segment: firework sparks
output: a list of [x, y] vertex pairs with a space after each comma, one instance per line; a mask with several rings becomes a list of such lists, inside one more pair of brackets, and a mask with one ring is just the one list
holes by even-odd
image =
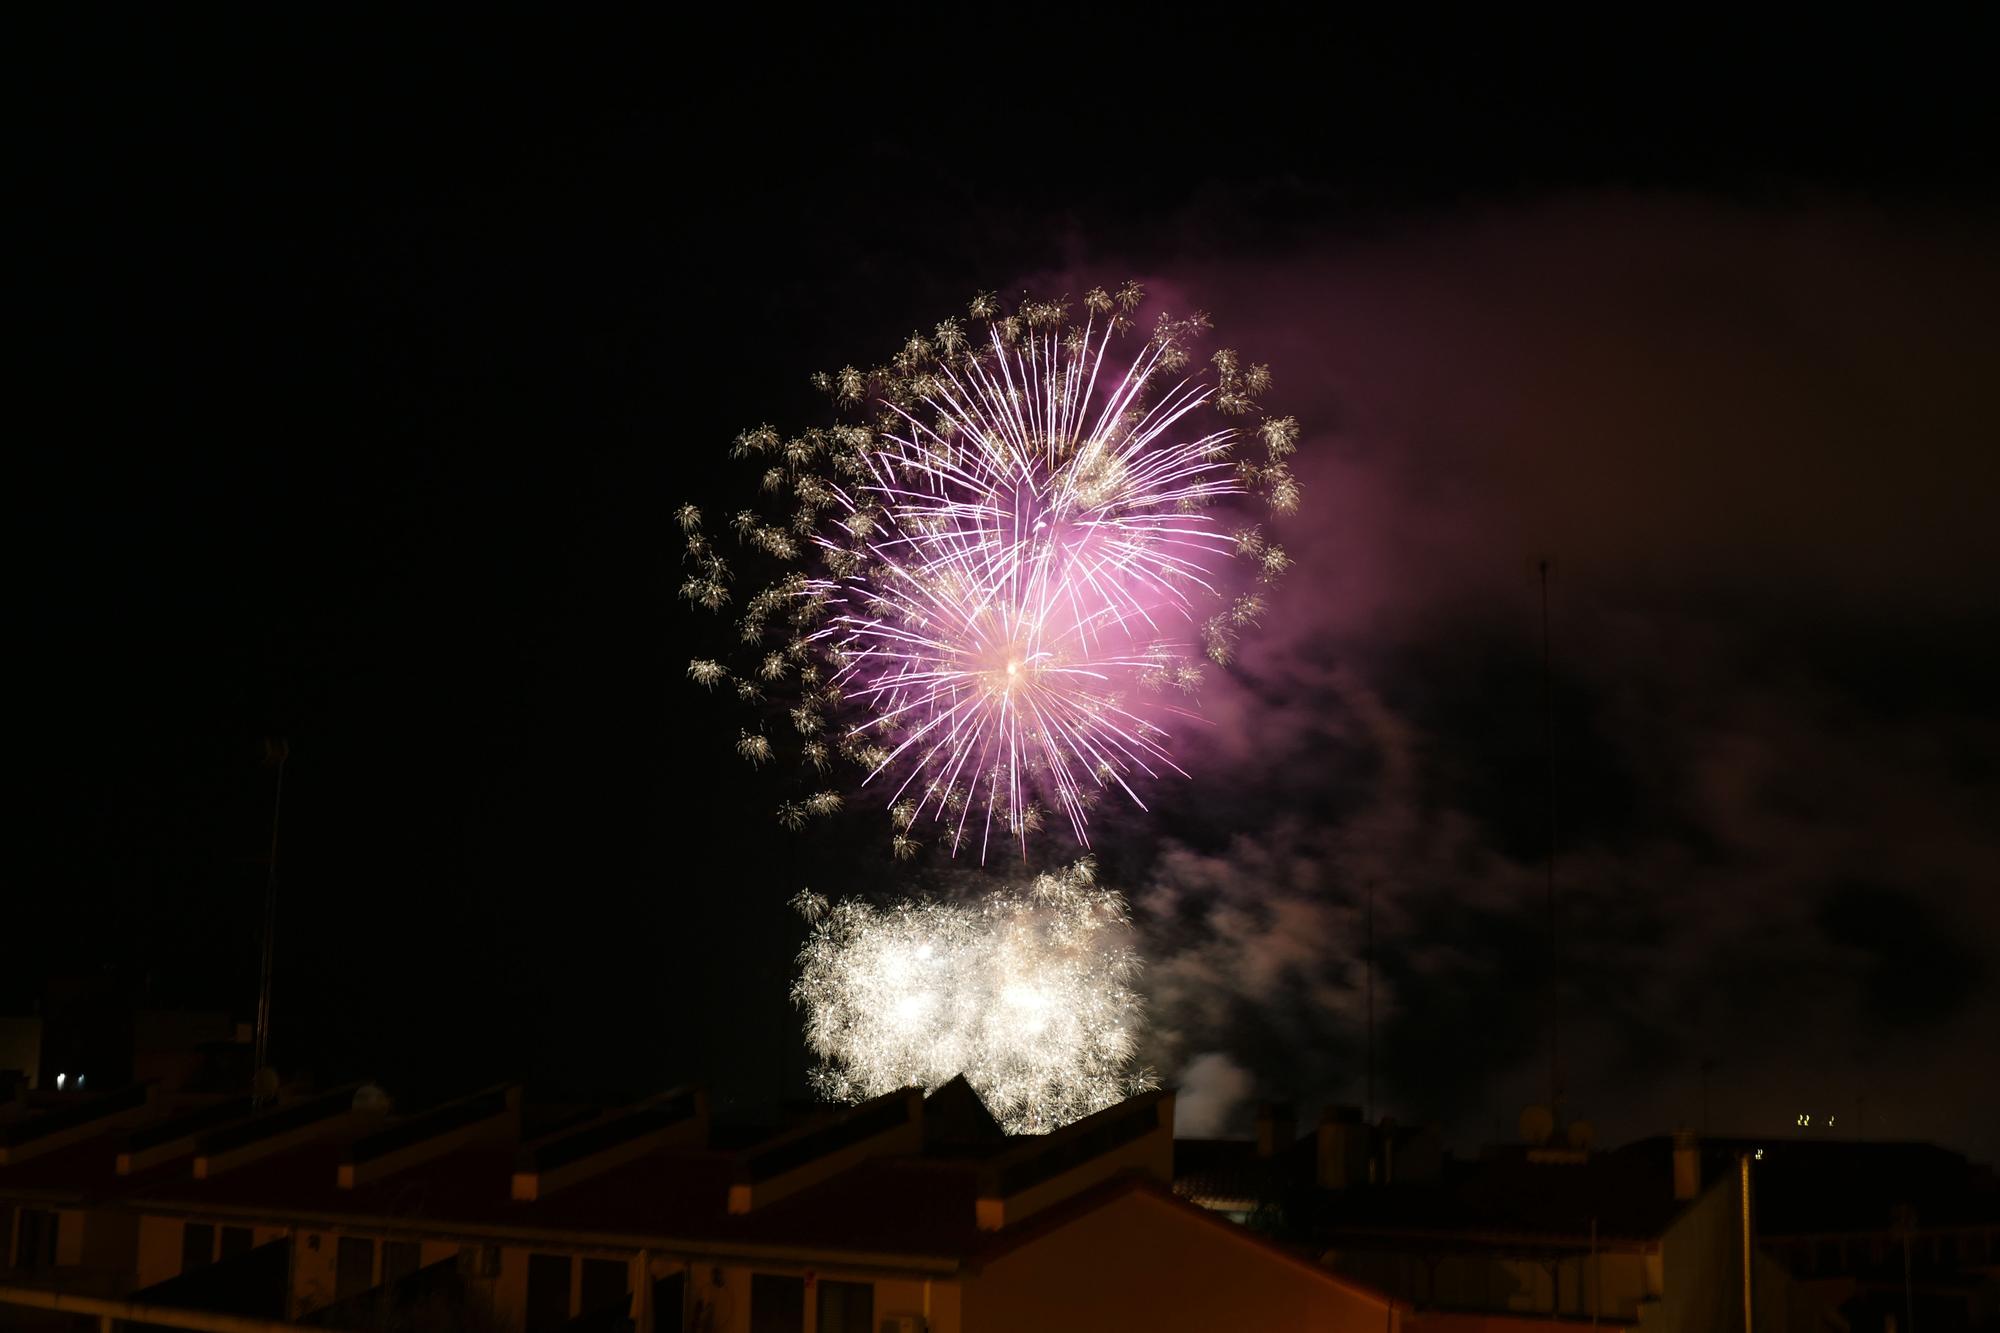
[[1131, 780], [1175, 770], [1162, 728], [1127, 701], [1135, 677], [1164, 677], [1182, 663], [1170, 630], [1190, 620], [1191, 595], [1215, 591], [1204, 574], [1235, 546], [1200, 509], [1241, 488], [1226, 456], [1231, 430], [1172, 440], [1169, 433], [1210, 394], [1183, 381], [1144, 412], [1135, 405], [1163, 351], [1155, 346], [1087, 416], [1111, 333], [1109, 326], [1065, 349], [1053, 332], [1009, 348], [998, 329], [991, 334], [992, 369], [979, 362], [934, 376], [920, 415], [904, 408], [872, 457], [873, 478], [847, 512], [867, 515], [868, 573], [808, 584], [834, 611], [816, 637], [831, 641], [842, 664], [832, 682], [873, 715], [855, 733], [879, 738], [887, 753], [867, 781], [907, 759], [894, 800], [915, 789], [917, 815], [947, 822], [955, 849], [979, 807], [982, 852], [997, 813], [1017, 836], [1037, 778], [1045, 783], [1082, 844], [1092, 786], [1115, 785], [1144, 808]]
[[[1297, 448], [1297, 422], [1259, 413], [1270, 372], [1223, 349], [1209, 358], [1206, 377], [1191, 370], [1190, 342], [1208, 327], [1205, 316], [1161, 320], [1129, 359], [1111, 354], [1141, 296], [1132, 283], [1113, 294], [1088, 292], [1081, 324], [1069, 323], [1067, 303], [1026, 301], [1011, 315], [985, 294], [970, 307], [984, 337], [949, 319], [929, 338], [913, 335], [889, 367], [819, 376], [837, 406], [872, 410], [872, 424], [829, 427], [786, 441], [770, 426], [743, 433], [735, 451], [769, 459], [761, 489], [792, 499], [794, 515], [782, 526], [744, 510], [730, 523], [739, 542], [787, 567], [781, 579], [748, 599], [738, 626], [755, 653], [734, 677], [746, 700], [783, 689], [803, 760], [819, 773], [837, 753], [897, 811], [895, 851], [909, 854], [920, 822], [936, 829], [953, 852], [975, 840], [983, 857], [996, 828], [1023, 844], [1052, 804], [1078, 843], [1088, 847], [1088, 814], [1103, 793], [1116, 790], [1144, 809], [1143, 786], [1178, 768], [1164, 722], [1190, 709], [1204, 657], [1221, 664], [1264, 607], [1258, 590], [1230, 592], [1222, 567], [1241, 560], [1247, 583], [1274, 581], [1290, 562], [1255, 524], [1224, 525], [1217, 509], [1257, 496], [1279, 512], [1295, 506], [1298, 491], [1285, 459]], [[682, 593], [711, 610], [731, 604], [729, 567], [702, 534], [698, 510], [679, 509], [692, 567]], [[689, 665], [690, 678], [708, 688], [733, 675], [705, 658]], [[773, 755], [761, 730], [737, 748], [753, 764]], [[1260, 443], [1263, 462], [1238, 456], [1238, 445]], [[1257, 413], [1254, 429], [1240, 432], [1233, 420]], [[780, 816], [802, 824], [795, 801]]]
[[855, 900], [833, 904], [808, 893], [796, 904], [813, 924], [792, 994], [805, 1013], [807, 1042], [821, 1061], [813, 1077], [819, 1092], [835, 1101], [856, 1102], [908, 1085], [934, 1089], [962, 1072], [1003, 1127], [1014, 1133], [1046, 1132], [1154, 1085], [1149, 1073], [1131, 1070], [1141, 1005], [1132, 985], [1139, 967], [1123, 898], [1093, 882], [1092, 865], [1087, 861], [970, 903], [904, 902], [883, 910]]

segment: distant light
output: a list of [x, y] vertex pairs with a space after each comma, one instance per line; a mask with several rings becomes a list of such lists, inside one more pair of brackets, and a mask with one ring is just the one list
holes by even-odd
[[1762, 1160], [1764, 1156], [1764, 1149], [1760, 1148], [1756, 1149], [1754, 1155], [1757, 1160]]
[[77, 1086], [79, 1090], [83, 1089], [85, 1085], [85, 1075], [79, 1074], [76, 1081]]
[[64, 1087], [67, 1077], [66, 1073], [59, 1072], [56, 1080], [59, 1091]]

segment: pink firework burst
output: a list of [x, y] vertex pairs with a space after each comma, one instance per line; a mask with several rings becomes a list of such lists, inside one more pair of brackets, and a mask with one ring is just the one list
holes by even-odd
[[[1112, 351], [1144, 295], [1133, 283], [1086, 292], [1082, 326], [1069, 323], [1067, 302], [1024, 300], [1011, 314], [985, 293], [959, 318], [912, 336], [888, 365], [815, 376], [845, 420], [785, 437], [768, 424], [741, 433], [731, 453], [759, 461], [761, 501], [726, 521], [751, 564], [778, 571], [739, 603], [736, 659], [694, 657], [687, 675], [706, 690], [728, 689], [760, 715], [734, 747], [754, 767], [793, 751], [814, 790], [780, 804], [778, 821], [793, 829], [844, 809], [835, 767], [850, 766], [891, 805], [898, 856], [914, 852], [918, 819], [938, 826], [953, 853], [975, 841], [984, 856], [997, 827], [1023, 843], [1051, 808], [1087, 846], [1089, 812], [1104, 793], [1118, 791], [1140, 806], [1149, 781], [1178, 772], [1166, 724], [1200, 684], [1203, 657], [1221, 664], [1264, 607], [1260, 589], [1223, 574], [1228, 561], [1247, 562], [1257, 583], [1275, 580], [1288, 560], [1243, 513], [1253, 495], [1279, 513], [1295, 508], [1299, 490], [1286, 462], [1298, 443], [1297, 421], [1261, 411], [1270, 372], [1222, 349], [1195, 367], [1189, 345], [1208, 328], [1207, 316], [1161, 317], [1128, 360]], [[695, 504], [674, 511], [686, 539], [684, 598], [713, 612], [736, 606], [741, 580]]]
[[1193, 688], [1197, 602], [1217, 595], [1215, 571], [1241, 544], [1205, 510], [1244, 488], [1230, 456], [1235, 430], [1194, 431], [1188, 424], [1215, 390], [1186, 379], [1146, 402], [1170, 344], [1153, 343], [1119, 375], [1106, 368], [1110, 322], [1061, 338], [1053, 330], [1008, 342], [994, 330], [989, 357], [938, 370], [914, 405], [898, 408], [871, 455], [872, 479], [839, 499], [851, 533], [858, 515], [871, 559], [862, 573], [811, 583], [833, 613], [815, 636], [833, 646], [834, 685], [870, 715], [853, 730], [874, 743], [868, 783], [890, 780], [904, 826], [924, 818], [946, 823], [954, 852], [975, 828], [983, 856], [997, 820], [1023, 842], [1043, 795], [1062, 811], [1079, 843], [1088, 845], [1087, 815], [1098, 791], [1115, 787], [1144, 809], [1136, 783], [1176, 771], [1155, 697], [1162, 686]]

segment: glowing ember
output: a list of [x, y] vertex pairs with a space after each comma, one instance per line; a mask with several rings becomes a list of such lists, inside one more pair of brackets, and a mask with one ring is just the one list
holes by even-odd
[[1015, 1133], [1045, 1132], [1153, 1085], [1150, 1074], [1129, 1069], [1140, 1022], [1140, 1001], [1132, 986], [1138, 968], [1123, 898], [1093, 883], [1091, 864], [1087, 862], [987, 895], [977, 903], [902, 902], [884, 910], [855, 900], [831, 904], [809, 893], [796, 902], [814, 928], [802, 954], [792, 997], [806, 1012], [807, 1043], [822, 1061], [814, 1075], [817, 1090], [835, 1101], [857, 1102], [907, 1085], [935, 1088], [962, 1072], [1004, 1128]]

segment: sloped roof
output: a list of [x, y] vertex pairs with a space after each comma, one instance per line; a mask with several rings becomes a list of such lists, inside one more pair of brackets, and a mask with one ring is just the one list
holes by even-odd
[[1007, 1136], [965, 1076], [959, 1074], [926, 1096], [924, 1112], [926, 1145], [1005, 1144]]
[[127, 1195], [146, 1184], [185, 1177], [189, 1169], [186, 1157], [122, 1177], [116, 1170], [116, 1154], [124, 1138], [114, 1133], [85, 1139], [16, 1164], [0, 1166], [0, 1199], [30, 1202], [43, 1200], [88, 1205]]
[[970, 1260], [975, 1269], [1032, 1244], [1116, 1200], [1133, 1195], [1166, 1210], [1190, 1226], [1204, 1228], [1231, 1243], [1257, 1251], [1271, 1261], [1303, 1273], [1328, 1286], [1378, 1303], [1384, 1307], [1407, 1306], [1389, 1293], [1357, 1281], [1316, 1262], [1312, 1256], [1221, 1217], [1211, 1210], [1192, 1204], [1143, 1174], [1129, 1173], [1111, 1179], [1036, 1214], [1026, 1222], [989, 1235], [987, 1242]]
[[132, 1206], [182, 1211], [364, 1219], [375, 1225], [472, 1232], [493, 1229], [650, 1238], [710, 1247], [782, 1247], [952, 1263], [976, 1249], [984, 1237], [975, 1227], [978, 1162], [918, 1158], [876, 1158], [749, 1214], [730, 1215], [726, 1198], [741, 1163], [738, 1152], [666, 1148], [531, 1202], [509, 1197], [514, 1150], [504, 1146], [470, 1145], [442, 1155], [418, 1171], [338, 1190], [334, 1179], [347, 1146], [337, 1137], [297, 1147], [245, 1168], [197, 1181], [182, 1172], [152, 1176], [132, 1196]]

